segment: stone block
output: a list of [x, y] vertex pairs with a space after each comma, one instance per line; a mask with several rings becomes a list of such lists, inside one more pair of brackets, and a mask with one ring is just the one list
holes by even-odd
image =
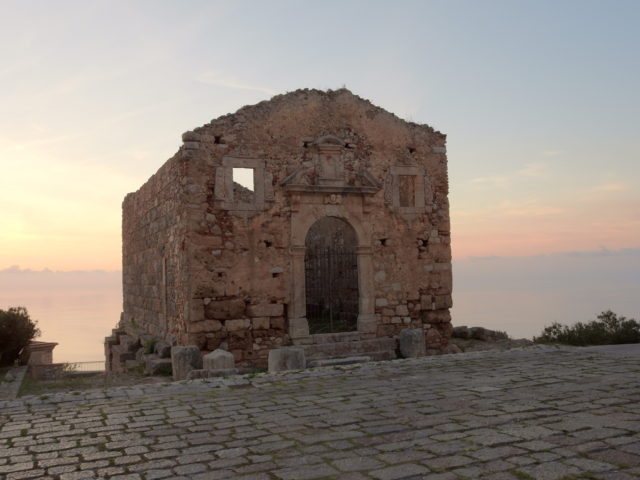
[[441, 323], [437, 325], [437, 327], [440, 333], [444, 338], [449, 339], [451, 336], [453, 329], [453, 327], [450, 322], [444, 322], [446, 323]]
[[430, 324], [439, 324], [450, 323], [451, 317], [449, 310], [434, 310], [432, 311], [428, 311], [422, 312], [423, 322]]
[[431, 296], [429, 295], [421, 295], [420, 298], [420, 306], [421, 310], [432, 310], [433, 308], [433, 300]]
[[217, 331], [222, 329], [222, 323], [218, 320], [205, 320], [197, 322], [192, 322], [188, 324], [188, 333], [208, 333]]
[[253, 317], [277, 317], [283, 315], [284, 309], [282, 304], [260, 304], [258, 305], [249, 305], [247, 309], [248, 316]]
[[119, 344], [122, 348], [122, 351], [135, 352], [139, 348], [140, 344], [139, 339], [129, 335], [122, 335], [119, 339]]
[[195, 299], [191, 301], [189, 317], [190, 321], [196, 322], [205, 319], [204, 302], [200, 299]]
[[171, 348], [171, 355], [173, 378], [175, 380], [182, 380], [186, 379], [189, 371], [202, 368], [202, 360], [200, 354], [200, 349], [196, 346], [175, 346]]
[[378, 307], [384, 307], [388, 305], [388, 300], [385, 298], [376, 298], [375, 301], [375, 306]]
[[442, 341], [442, 337], [436, 328], [431, 328], [426, 331], [425, 339], [428, 349], [436, 349], [440, 348]]
[[396, 315], [404, 317], [409, 315], [409, 313], [408, 309], [406, 305], [402, 304], [403, 305], [397, 305], [395, 309], [395, 313]]
[[163, 341], [158, 341], [154, 346], [154, 353], [160, 358], [166, 359], [171, 357], [171, 347], [167, 342]]
[[227, 320], [225, 323], [226, 330], [229, 332], [236, 332], [249, 329], [251, 325], [251, 319], [244, 319], [235, 319]]
[[398, 338], [399, 342], [399, 347], [402, 358], [415, 358], [424, 356], [426, 353], [426, 348], [425, 335], [423, 329], [419, 328], [415, 329], [405, 329], [401, 331]]
[[206, 334], [202, 333], [188, 333], [185, 338], [185, 343], [191, 345], [196, 346], [201, 349], [201, 350], [205, 348], [206, 344]]
[[211, 301], [208, 305], [205, 306], [205, 317], [208, 319], [223, 320], [243, 317], [245, 310], [245, 302], [241, 299], [230, 299], [226, 300]]
[[451, 295], [437, 295], [434, 297], [435, 309], [438, 310], [445, 309], [453, 307], [452, 306], [452, 299]]
[[251, 323], [252, 329], [269, 329], [270, 325], [270, 321], [269, 317], [258, 317], [251, 319]]
[[216, 370], [233, 369], [235, 366], [234, 356], [229, 352], [221, 349], [217, 349], [203, 356], [203, 368], [206, 370]]
[[269, 350], [268, 363], [268, 369], [270, 373], [282, 371], [303, 369], [306, 368], [306, 363], [304, 349], [299, 347], [284, 347], [280, 348]]
[[273, 317], [271, 318], [270, 319], [270, 327], [274, 329], [280, 330], [284, 330], [285, 326], [285, 319], [282, 317]]

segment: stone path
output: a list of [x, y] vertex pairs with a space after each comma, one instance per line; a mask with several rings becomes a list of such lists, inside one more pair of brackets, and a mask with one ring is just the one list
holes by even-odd
[[640, 348], [612, 355], [605, 350], [533, 348], [498, 353], [490, 352], [422, 358], [274, 375], [245, 376], [221, 380], [208, 380], [26, 398], [0, 403], [0, 477], [10, 479], [28, 478], [75, 479], [109, 478], [114, 480], [174, 478], [185, 479], [299, 480], [312, 479], [378, 480], [513, 479], [593, 479], [622, 480], [640, 478]]

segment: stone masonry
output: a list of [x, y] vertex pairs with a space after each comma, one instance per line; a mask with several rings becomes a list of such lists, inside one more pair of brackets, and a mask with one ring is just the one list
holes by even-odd
[[[393, 338], [404, 328], [423, 329], [427, 355], [450, 349], [451, 265], [446, 136], [428, 126], [407, 122], [344, 89], [336, 91], [300, 90], [242, 109], [182, 135], [183, 145], [137, 192], [127, 195], [123, 203], [123, 313], [118, 328], [105, 344], [108, 369], [117, 370], [140, 357], [140, 349], [159, 341], [169, 345], [197, 345], [203, 353], [222, 347], [232, 353], [238, 366], [265, 367], [270, 350], [281, 346], [318, 344], [315, 335], [349, 333], [348, 340], [362, 342]], [[327, 251], [329, 255], [347, 255], [336, 272], [320, 261], [311, 264], [313, 254]], [[339, 285], [345, 299], [323, 289], [323, 284]], [[241, 185], [235, 175], [247, 172], [254, 185]]]

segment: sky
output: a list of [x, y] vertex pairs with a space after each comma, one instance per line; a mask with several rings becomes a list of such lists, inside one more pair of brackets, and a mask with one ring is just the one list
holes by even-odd
[[[549, 269], [562, 269], [572, 254], [595, 255], [604, 251], [628, 259], [619, 268], [640, 269], [638, 257], [629, 253], [640, 248], [640, 115], [640, 5], [639, 1], [541, 0], [306, 1], [60, 1], [0, 0], [0, 270], [115, 271], [121, 269], [121, 203], [126, 193], [137, 190], [180, 146], [182, 133], [243, 107], [298, 88], [336, 89], [344, 87], [405, 119], [428, 124], [447, 134], [454, 261], [491, 274], [493, 268], [477, 259], [498, 258], [518, 264], [523, 279], [541, 258], [552, 258]], [[466, 279], [479, 277], [459, 266], [458, 286], [473, 290]], [[638, 317], [638, 302], [623, 303]]]

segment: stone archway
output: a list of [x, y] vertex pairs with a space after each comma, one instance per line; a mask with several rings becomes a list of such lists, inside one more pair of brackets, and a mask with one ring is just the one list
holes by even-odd
[[373, 338], [376, 332], [377, 324], [374, 312], [374, 297], [372, 251], [370, 243], [371, 234], [362, 207], [362, 200], [358, 197], [347, 197], [348, 202], [339, 205], [315, 203], [315, 196], [300, 195], [307, 201], [301, 202], [293, 209], [291, 219], [291, 240], [290, 251], [291, 267], [290, 302], [288, 308], [288, 326], [289, 334], [294, 344], [309, 343], [310, 335], [306, 312], [305, 275], [306, 240], [308, 232], [316, 222], [326, 217], [338, 218], [348, 224], [356, 234], [357, 242], [356, 246], [358, 285], [358, 307], [357, 330], [363, 338]]
[[359, 311], [359, 286], [358, 281], [357, 236], [353, 227], [345, 220], [329, 216], [318, 219], [308, 230], [305, 241], [305, 298], [306, 314], [310, 334], [356, 331]]

